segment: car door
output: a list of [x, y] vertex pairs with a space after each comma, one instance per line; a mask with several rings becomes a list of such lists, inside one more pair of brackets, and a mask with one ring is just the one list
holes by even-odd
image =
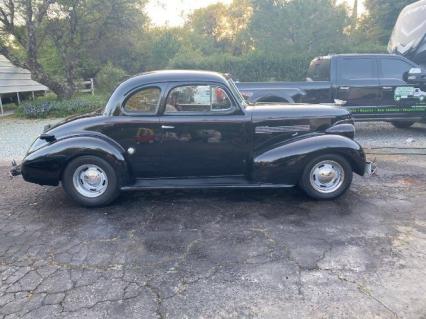
[[379, 63], [379, 68], [381, 92], [380, 105], [387, 106], [395, 106], [394, 94], [396, 87], [408, 85], [403, 79], [404, 73], [408, 71], [412, 68], [416, 66], [401, 58], [397, 57], [390, 56], [388, 57], [382, 57], [378, 59]]
[[162, 84], [154, 85], [156, 84], [138, 88], [128, 94], [121, 106], [121, 115], [111, 116], [111, 124], [102, 128], [102, 133], [110, 137], [123, 147], [126, 152], [127, 160], [133, 175], [137, 178], [143, 178], [158, 177], [161, 170], [159, 166], [162, 155], [163, 157], [161, 143], [161, 128], [158, 111], [164, 86]]
[[377, 63], [375, 57], [342, 57], [337, 60], [337, 74], [336, 99], [344, 101], [346, 107], [350, 109], [357, 109], [358, 107], [377, 106], [381, 92], [378, 76]]
[[219, 84], [201, 83], [177, 83], [169, 88], [169, 92], [163, 108], [163, 115], [159, 117], [162, 129], [162, 146], [164, 150], [164, 155], [161, 160], [164, 177], [193, 177], [245, 175], [250, 148], [250, 117], [246, 116], [227, 88]]

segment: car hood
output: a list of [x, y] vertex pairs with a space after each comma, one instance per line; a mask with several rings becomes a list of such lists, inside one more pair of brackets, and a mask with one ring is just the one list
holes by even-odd
[[252, 114], [253, 121], [270, 119], [275, 120], [283, 119], [284, 120], [292, 119], [315, 118], [350, 118], [350, 113], [345, 109], [335, 106], [311, 104], [274, 104], [258, 103], [258, 104], [247, 106], [246, 111]]
[[353, 123], [350, 114], [347, 110], [333, 106], [301, 104], [258, 104], [246, 107], [246, 112], [251, 115], [255, 137], [254, 140], [255, 149], [259, 150], [270, 147], [275, 144], [280, 143], [309, 134], [323, 133], [329, 128], [339, 123]]

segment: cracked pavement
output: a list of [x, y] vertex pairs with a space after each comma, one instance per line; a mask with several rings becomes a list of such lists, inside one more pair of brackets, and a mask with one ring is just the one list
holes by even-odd
[[382, 156], [377, 159], [380, 169], [378, 175], [369, 179], [355, 178], [352, 190], [339, 200], [327, 202], [312, 201], [296, 190], [252, 190], [139, 192], [123, 194], [115, 204], [107, 208], [87, 209], [77, 206], [67, 198], [61, 188], [43, 187], [25, 183], [20, 177], [10, 181], [6, 178], [7, 166], [0, 167], [0, 272], [0, 318], [308, 318], [426, 318], [426, 156]]

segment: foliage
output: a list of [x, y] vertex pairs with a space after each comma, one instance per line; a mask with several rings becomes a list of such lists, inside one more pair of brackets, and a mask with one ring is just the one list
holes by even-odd
[[40, 97], [33, 101], [25, 101], [19, 105], [16, 111], [16, 115], [20, 117], [31, 118], [61, 117], [64, 117], [77, 114], [81, 114], [93, 111], [106, 106], [106, 96], [100, 95], [81, 95], [65, 100], [57, 100], [53, 94], [45, 97]]
[[[131, 0], [42, 0], [38, 1], [30, 0], [6, 0], [0, 2], [0, 53], [4, 55], [17, 65], [29, 69], [34, 79], [49, 87], [60, 98], [68, 98], [76, 91], [76, 83], [80, 78], [94, 73], [105, 63], [110, 59], [124, 64], [134, 60], [128, 58], [138, 56], [132, 37], [136, 34], [143, 34], [146, 19], [143, 10], [144, 0], [136, 2]], [[135, 67], [134, 63], [128, 65]]]
[[122, 69], [113, 65], [111, 62], [108, 62], [98, 73], [96, 77], [96, 84], [99, 89], [103, 92], [112, 92], [115, 88], [126, 76], [126, 72]]
[[165, 68], [170, 60], [174, 58], [179, 51], [183, 48], [184, 44], [184, 31], [180, 28], [154, 28], [150, 30], [150, 31], [145, 40], [147, 41], [148, 52], [146, 53], [147, 59], [145, 67], [151, 70], [156, 69], [161, 69]]
[[175, 60], [170, 67], [173, 68], [209, 70], [232, 74], [233, 78], [242, 81], [257, 81], [286, 80], [291, 81], [304, 80], [306, 76], [307, 68], [313, 56], [305, 55], [285, 55], [273, 54], [269, 55], [253, 53], [242, 57], [237, 57], [230, 55], [216, 55], [195, 60]]
[[345, 6], [336, 6], [334, 0], [253, 0], [254, 13], [249, 26], [249, 31], [253, 38], [255, 47], [261, 51], [299, 54], [301, 52], [312, 55], [320, 55], [335, 52], [347, 42], [348, 38], [344, 31], [350, 22]]
[[195, 46], [197, 46], [204, 55], [208, 55], [220, 53], [229, 53], [233, 55], [240, 55], [249, 51], [252, 45], [252, 41], [246, 32], [246, 29], [253, 13], [251, 3], [247, 0], [234, 0], [229, 6], [219, 3], [195, 10], [188, 20], [185, 27], [188, 32], [190, 42]]
[[[46, 85], [61, 98], [71, 97], [75, 90], [75, 84], [81, 79], [96, 78], [98, 88], [109, 93], [125, 76], [151, 70], [169, 68], [202, 69], [231, 73], [241, 81], [303, 80], [310, 60], [315, 56], [333, 53], [349, 53], [386, 52], [386, 45], [400, 10], [415, 0], [364, 0], [368, 12], [357, 20], [352, 5], [356, 6], [357, 0], [347, 2], [328, 0], [233, 0], [230, 4], [218, 3], [193, 11], [182, 27], [153, 27], [144, 12], [144, 6], [148, 0], [6, 0], [0, 2], [0, 53], [4, 54], [16, 64], [30, 69], [35, 79]], [[86, 108], [79, 98], [56, 104], [47, 98], [35, 103], [24, 103], [19, 109], [21, 116], [51, 116], [55, 114], [66, 114]], [[34, 16], [29, 16], [29, 8], [33, 9]], [[31, 110], [40, 107], [39, 111]]]

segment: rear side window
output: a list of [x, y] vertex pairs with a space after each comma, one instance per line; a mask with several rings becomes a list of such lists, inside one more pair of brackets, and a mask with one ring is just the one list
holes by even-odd
[[156, 113], [159, 104], [161, 92], [160, 88], [156, 87], [152, 87], [148, 88], [144, 88], [134, 93], [129, 97], [125, 103], [124, 108], [126, 112], [135, 113]]
[[409, 71], [412, 66], [408, 63], [402, 60], [396, 59], [381, 59], [380, 62], [382, 74], [381, 73], [381, 78], [390, 79], [394, 79], [403, 80], [403, 76], [405, 72]]
[[313, 81], [330, 81], [330, 59], [316, 59], [311, 62], [308, 72], [308, 78]]
[[370, 58], [359, 58], [355, 59], [351, 58], [347, 58], [339, 60], [339, 66], [338, 70], [341, 79], [348, 80], [362, 80], [376, 78], [375, 65], [375, 60]]
[[182, 86], [174, 88], [169, 94], [167, 100], [165, 114], [177, 114], [186, 112], [197, 113], [205, 113], [224, 112], [229, 111], [232, 107], [231, 101], [228, 95], [224, 89], [218, 86], [202, 85], [194, 85], [190, 86]]

